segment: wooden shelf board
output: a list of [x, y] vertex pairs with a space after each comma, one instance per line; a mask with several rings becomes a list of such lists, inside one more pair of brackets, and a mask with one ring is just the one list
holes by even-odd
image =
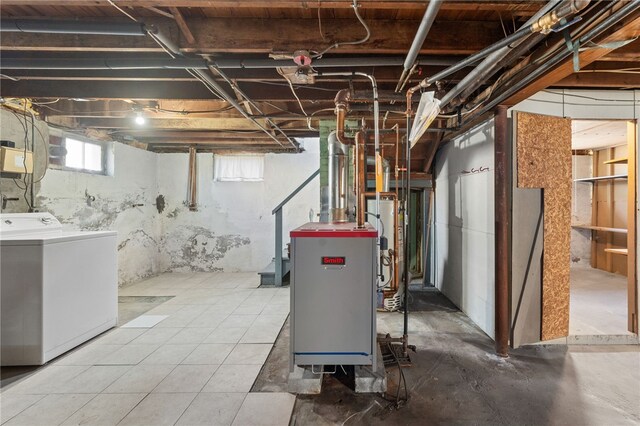
[[624, 248], [605, 248], [604, 251], [609, 253], [616, 254], [624, 255], [628, 255], [628, 249]]
[[628, 162], [628, 158], [624, 157], [625, 158], [616, 158], [606, 161], [604, 161], [604, 164], [623, 164]]
[[588, 225], [572, 225], [573, 228], [581, 229], [585, 229], [595, 231], [618, 233], [627, 234], [628, 232], [629, 231], [625, 228], [615, 228], [598, 226]]
[[627, 179], [629, 175], [625, 174], [621, 174], [619, 175], [603, 176], [599, 176], [588, 178], [586, 178], [574, 179], [574, 182], [593, 182], [605, 180], [622, 179]]

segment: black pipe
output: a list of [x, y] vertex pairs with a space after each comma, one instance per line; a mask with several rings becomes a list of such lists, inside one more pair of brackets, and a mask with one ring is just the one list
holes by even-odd
[[66, 20], [51, 20], [17, 19], [2, 19], [0, 22], [0, 32], [48, 33], [57, 34], [74, 34], [97, 35], [138, 36], [147, 36], [147, 31], [144, 24], [131, 22], [112, 22], [90, 21]]
[[403, 301], [404, 308], [403, 319], [403, 356], [408, 357], [408, 310], [410, 279], [409, 266], [410, 268], [409, 253], [409, 217], [411, 202], [411, 195], [410, 190], [411, 180], [410, 176], [411, 170], [411, 146], [409, 140], [409, 134], [411, 121], [411, 117], [407, 113], [406, 126], [407, 132], [405, 145], [406, 149], [406, 174], [405, 197], [404, 226], [405, 230], [404, 235], [404, 279], [405, 285]]
[[[139, 58], [133, 59], [105, 58], [2, 58], [1, 69], [64, 70], [116, 70], [139, 69], [207, 69], [210, 65], [220, 69], [265, 69], [283, 67], [290, 67], [295, 64], [290, 60], [254, 59], [214, 58], [208, 63], [203, 59], [197, 58]], [[318, 59], [313, 62], [313, 68], [399, 66], [403, 63], [401, 57], [358, 57], [356, 58], [336, 58]], [[450, 65], [455, 59], [442, 57], [427, 59], [422, 59], [418, 61], [421, 65], [437, 66]]]

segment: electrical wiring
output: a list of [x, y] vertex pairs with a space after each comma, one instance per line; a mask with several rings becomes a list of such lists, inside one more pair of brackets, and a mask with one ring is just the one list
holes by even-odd
[[108, 0], [109, 5], [110, 4], [126, 16], [135, 22], [138, 22], [138, 20], [121, 8], [115, 4], [113, 0]]
[[297, 101], [300, 108], [300, 109], [304, 115], [304, 116], [308, 117], [308, 115], [305, 110], [300, 99], [297, 94], [290, 79], [284, 74], [280, 68], [277, 68], [277, 70], [278, 74], [282, 76], [287, 82], [293, 95]]
[[60, 100], [60, 98], [58, 98], [52, 101], [46, 102], [37, 102], [31, 101], [31, 102], [33, 105], [42, 106], [54, 104], [59, 102]]
[[[299, 88], [303, 87], [306, 89], [310, 90], [314, 90], [330, 92], [335, 92], [335, 89], [331, 89], [319, 87], [308, 85], [300, 86], [302, 85], [294, 85], [294, 87]], [[287, 86], [287, 84], [283, 83], [274, 82], [268, 81], [254, 81], [255, 84], [261, 84], [279, 86]]]
[[[41, 131], [37, 126], [33, 125], [32, 128], [40, 136], [40, 140], [44, 149], [45, 157], [46, 160], [45, 165], [43, 172], [41, 176], [34, 180], [34, 183], [39, 183], [43, 179], [47, 172], [49, 165], [49, 158], [48, 154], [47, 149], [46, 139]], [[23, 122], [24, 119], [26, 123], [26, 115], [23, 115], [22, 119], [16, 112], [11, 109], [6, 109], [13, 114], [21, 125], [26, 135], [28, 135], [28, 129]], [[14, 179], [14, 183], [22, 190], [23, 188], [16, 183], [16, 179]], [[32, 122], [35, 118], [31, 112]], [[32, 149], [35, 149], [35, 144], [32, 144]], [[28, 139], [28, 136], [25, 137]]]
[[321, 1], [319, 0], [318, 1], [317, 13], [318, 21], [318, 27], [320, 35], [323, 41], [326, 41], [326, 37], [325, 37], [322, 29], [321, 10], [320, 5]]
[[331, 50], [339, 47], [345, 45], [356, 45], [364, 43], [368, 41], [370, 37], [371, 33], [369, 27], [363, 19], [358, 11], [359, 4], [358, 6], [357, 0], [353, 0], [352, 7], [357, 18], [364, 28], [366, 32], [366, 36], [360, 40], [352, 41], [341, 42], [337, 42], [323, 50], [319, 52], [312, 55], [312, 59], [317, 59], [322, 57], [326, 53]]
[[[400, 362], [393, 348], [391, 343], [387, 343], [387, 349], [392, 355], [398, 369], [399, 373], [399, 378], [395, 397], [395, 401], [390, 399], [386, 397], [383, 397], [385, 400], [393, 404], [393, 406], [389, 405], [388, 409], [389, 408], [399, 409], [408, 402], [409, 398], [406, 378], [402, 367]], [[400, 399], [400, 389], [404, 386], [404, 398]]]
[[[575, 93], [566, 93], [565, 96], [586, 99], [601, 102], [609, 102], [618, 103], [622, 102], [620, 100], [610, 99], [599, 98], [591, 96], [574, 94]], [[556, 91], [546, 90], [542, 90], [543, 92], [551, 94], [560, 94]], [[627, 102], [633, 103], [633, 101], [629, 101]], [[558, 103], [563, 103], [561, 102], [555, 102]]]
[[[384, 236], [385, 235], [385, 231], [384, 222], [380, 219], [381, 228], [381, 232], [380, 236]], [[370, 212], [366, 212], [367, 215], [370, 215], [374, 217], [374, 218], [378, 218], [377, 217], [374, 213]]]

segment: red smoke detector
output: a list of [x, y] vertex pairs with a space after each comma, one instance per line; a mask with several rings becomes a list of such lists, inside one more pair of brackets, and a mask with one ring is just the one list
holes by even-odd
[[294, 52], [293, 57], [294, 62], [299, 66], [308, 66], [311, 64], [312, 60], [309, 52], [305, 50], [299, 50]]

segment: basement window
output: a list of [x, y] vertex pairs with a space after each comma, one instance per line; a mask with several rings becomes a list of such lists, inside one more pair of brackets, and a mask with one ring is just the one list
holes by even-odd
[[214, 180], [221, 182], [254, 182], [263, 181], [264, 169], [264, 155], [214, 155]]
[[108, 174], [106, 164], [107, 164], [106, 145], [105, 143], [95, 141], [81, 140], [76, 137], [58, 137], [52, 136], [50, 139], [50, 146], [62, 148], [55, 150], [50, 150], [50, 164], [57, 168], [95, 174]]

